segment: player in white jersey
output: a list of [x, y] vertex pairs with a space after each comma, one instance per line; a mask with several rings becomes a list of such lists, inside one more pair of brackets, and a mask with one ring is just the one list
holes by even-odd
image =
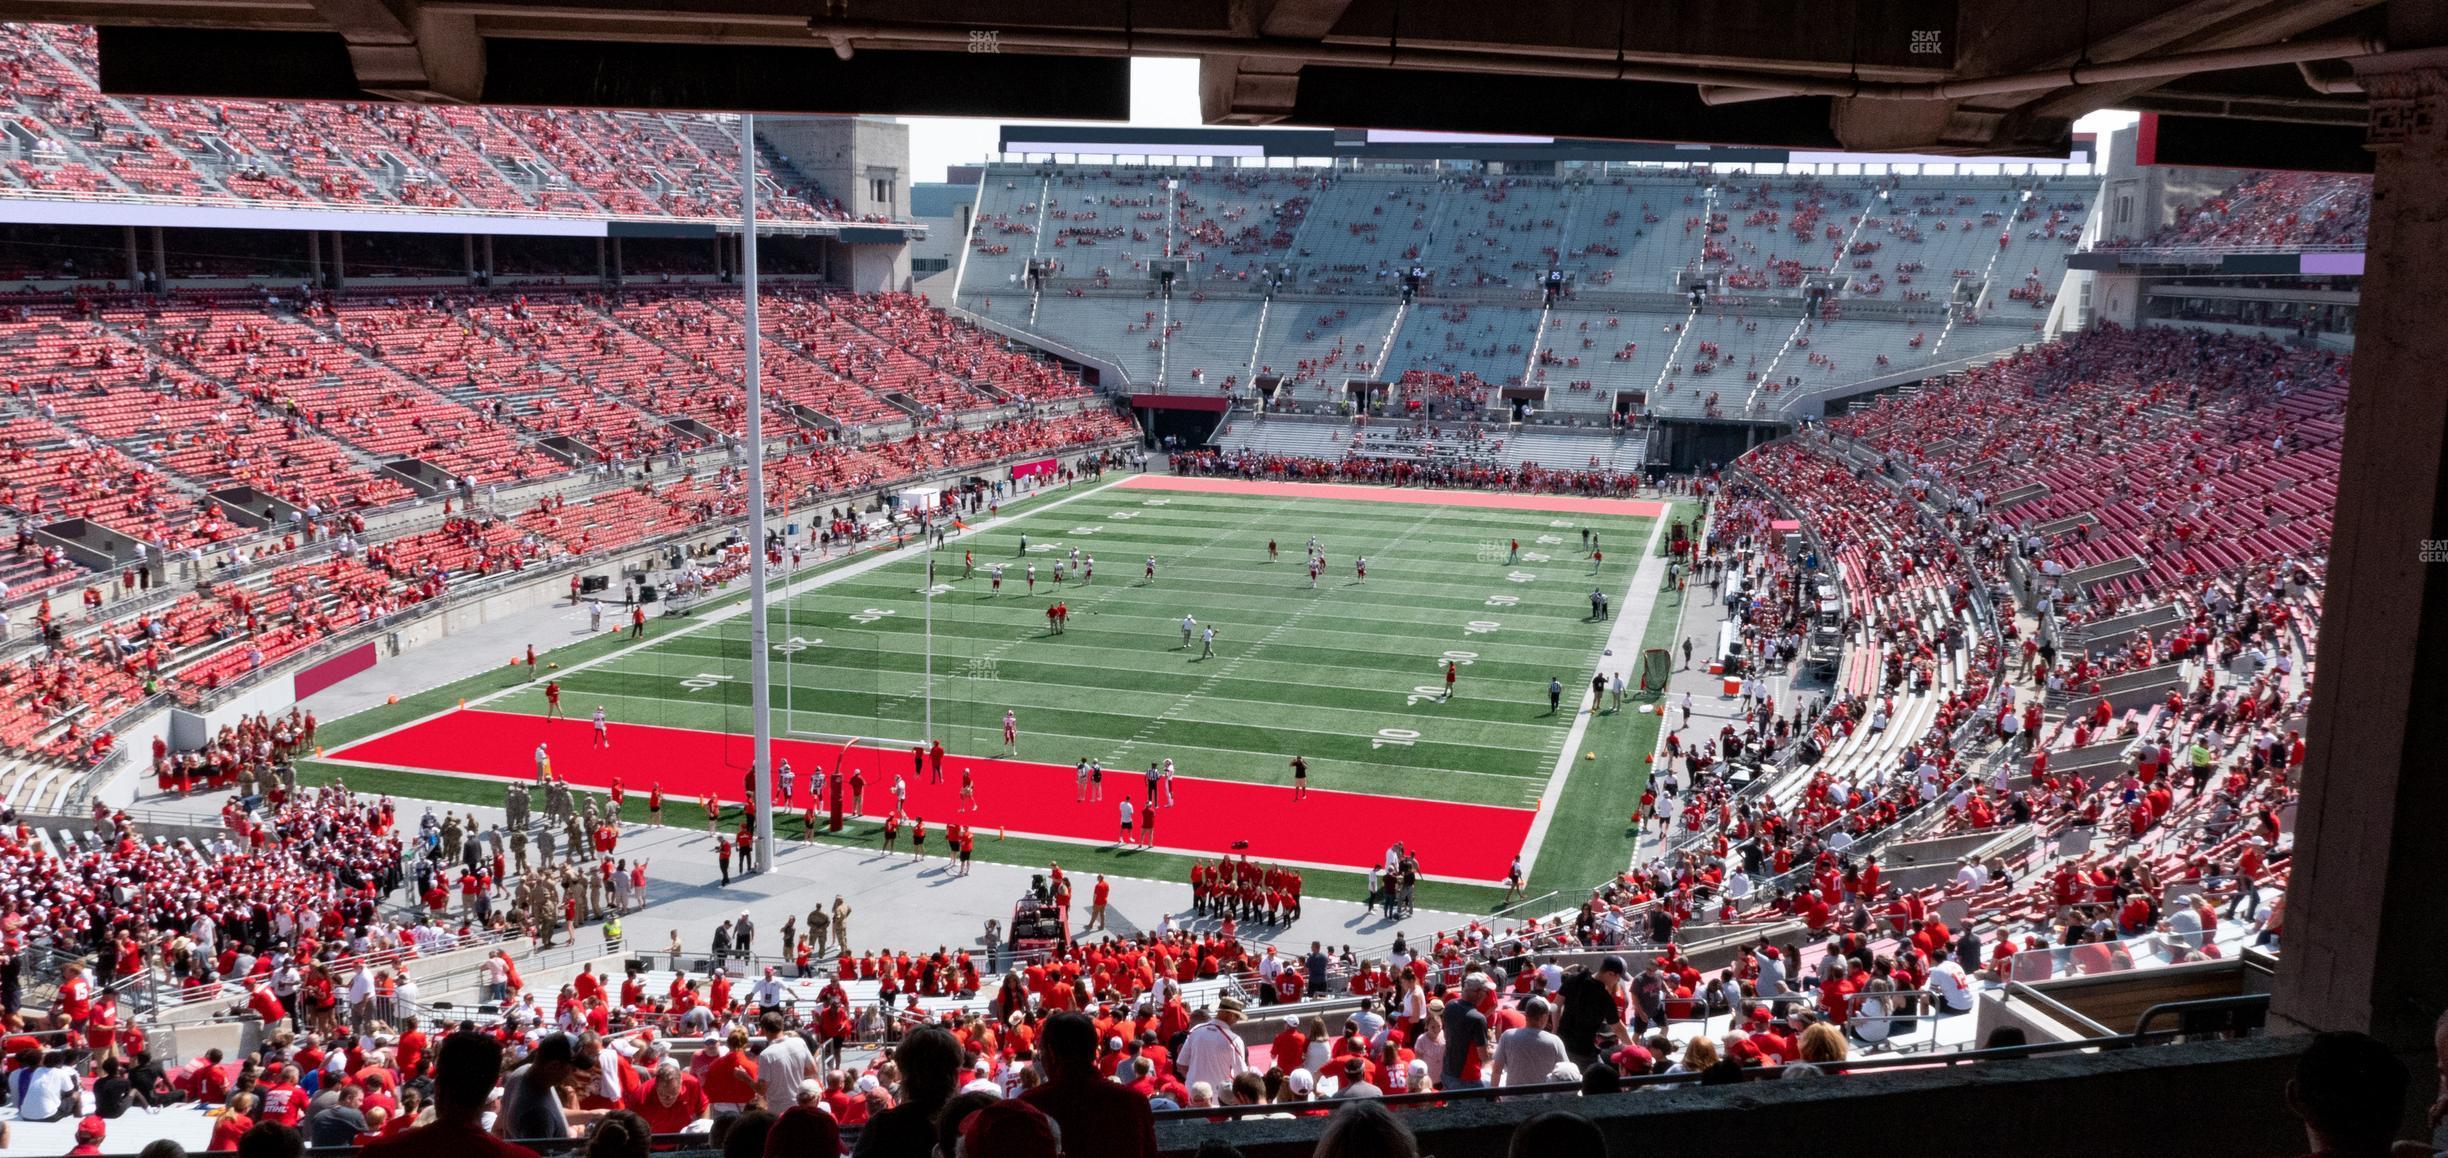
[[600, 705], [594, 711], [592, 716], [594, 745], [607, 749], [611, 746], [608, 735], [606, 709]]
[[1181, 638], [1181, 647], [1186, 649], [1192, 641], [1197, 628], [1197, 623], [1194, 616], [1186, 614], [1180, 624]]
[[1309, 560], [1308, 569], [1309, 587], [1314, 590], [1318, 585], [1319, 578], [1323, 567], [1323, 560], [1321, 556], [1312, 555]]
[[1156, 580], [1156, 558], [1153, 554], [1146, 556], [1145, 567], [1145, 581], [1151, 584]]

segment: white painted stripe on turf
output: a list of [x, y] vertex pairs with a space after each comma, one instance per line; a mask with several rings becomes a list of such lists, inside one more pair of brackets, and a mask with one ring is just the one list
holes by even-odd
[[[1139, 748], [1161, 727], [1172, 720], [1191, 704], [1201, 700], [1254, 654], [1262, 650], [1323, 604], [1338, 588], [1318, 589], [1301, 607], [1282, 619], [1264, 635], [1239, 649], [1191, 691], [1185, 694], [1162, 713], [1147, 720], [1141, 729], [1115, 753], [1114, 759], [1119, 766], [1121, 754]], [[1394, 548], [1417, 532], [1428, 521], [1423, 516], [1385, 546], [1382, 553], [1391, 554]], [[1206, 630], [1214, 631], [1212, 620]], [[1307, 729], [1286, 729], [1293, 732]]]
[[[1615, 662], [1636, 665], [1639, 658], [1636, 654], [1654, 610], [1668, 560], [1657, 552], [1669, 515], [1658, 516], [1638, 567], [1625, 594], [1624, 607], [1606, 641], [1606, 648], [1615, 652]], [[1567, 734], [1567, 744], [1559, 756], [1540, 800], [1538, 811], [1523, 847], [1522, 858], [1527, 871], [1534, 871], [1541, 846], [1560, 802], [1560, 797], [1580, 755], [1588, 723], [1596, 717], [1594, 712], [1577, 714]], [[1568, 693], [1581, 694], [1568, 685]], [[1637, 666], [1627, 669], [1637, 673]]]

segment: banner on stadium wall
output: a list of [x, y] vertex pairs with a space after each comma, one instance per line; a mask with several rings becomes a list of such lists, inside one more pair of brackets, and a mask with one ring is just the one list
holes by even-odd
[[369, 642], [343, 652], [338, 655], [297, 672], [294, 677], [294, 696], [301, 699], [375, 666], [377, 661], [375, 643]]
[[1056, 472], [1057, 466], [1054, 457], [1015, 465], [1011, 469], [1011, 477], [1016, 479], [1038, 475], [1051, 475]]

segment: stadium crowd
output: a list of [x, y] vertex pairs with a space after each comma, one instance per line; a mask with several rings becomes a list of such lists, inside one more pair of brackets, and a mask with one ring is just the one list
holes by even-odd
[[2369, 176], [2257, 171], [2244, 174], [2234, 183], [2197, 204], [2178, 207], [2173, 220], [2142, 238], [2114, 238], [2101, 241], [2101, 248], [2209, 248], [2319, 246], [2361, 246], [2368, 237], [2372, 185]]
[[1172, 456], [1171, 463], [1176, 474], [1275, 480], [1341, 482], [1579, 494], [1597, 496], [1629, 496], [1647, 485], [1639, 472], [1565, 471], [1534, 464], [1510, 466], [1489, 462], [1425, 462], [1357, 456], [1336, 460], [1243, 451], [1227, 454], [1211, 451], [1194, 451]]

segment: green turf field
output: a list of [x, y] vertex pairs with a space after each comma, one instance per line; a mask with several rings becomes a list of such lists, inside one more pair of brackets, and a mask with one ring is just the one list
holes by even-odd
[[[934, 553], [941, 593], [933, 600], [935, 731], [955, 751], [994, 753], [1006, 708], [1021, 720], [1024, 756], [1060, 764], [1091, 757], [1123, 770], [1171, 757], [1187, 774], [1278, 783], [1293, 753], [1311, 761], [1311, 786], [1520, 807], [1535, 805], [1559, 755], [1572, 714], [1549, 714], [1544, 690], [1551, 675], [1577, 686], [1594, 669], [1608, 625], [1588, 618], [1591, 582], [1608, 584], [1620, 608], [1628, 563], [1593, 578], [1578, 545], [1582, 524], [1627, 547], [1643, 546], [1650, 521], [1374, 503], [1115, 491], [1017, 520]], [[824, 585], [773, 610], [775, 732], [913, 740], [923, 735], [927, 616], [923, 565], [912, 559]], [[741, 617], [564, 676], [570, 704], [608, 703], [616, 720], [745, 732], [750, 621]], [[1094, 581], [1062, 585], [1071, 627], [1050, 635], [1044, 611], [1057, 598], [1051, 566], [1075, 545], [1097, 562]], [[1312, 591], [1301, 559], [1309, 536], [1320, 539], [1331, 564]], [[1216, 656], [1202, 659], [1203, 639], [1182, 645], [1183, 615], [1217, 629]], [[538, 690], [487, 703], [498, 710], [543, 711]], [[1437, 694], [1446, 658], [1460, 663], [1457, 695], [1448, 703]], [[1526, 557], [1508, 567], [1504, 543], [1521, 539]], [[992, 562], [1006, 567], [1000, 595], [984, 573]], [[1365, 582], [1352, 574], [1355, 553], [1371, 561]], [[1148, 553], [1159, 558], [1154, 584], [1141, 574]], [[1032, 562], [1040, 574], [1033, 597], [1023, 576]], [[976, 573], [962, 577], [964, 551], [977, 557]], [[1264, 546], [1272, 535], [1281, 554], [1271, 563]]]
[[[1062, 763], [1089, 756], [1124, 771], [1170, 756], [1186, 775], [1284, 784], [1292, 753], [1309, 759], [1312, 787], [1525, 808], [1539, 807], [1591, 672], [1635, 669], [1636, 652], [1598, 661], [1611, 624], [1590, 620], [1589, 591], [1602, 586], [1621, 615], [1655, 520], [1401, 503], [1085, 489], [1030, 502], [1019, 517], [933, 552], [937, 596], [927, 599], [925, 563], [906, 558], [779, 599], [770, 614], [776, 734], [910, 741], [926, 733], [930, 615], [934, 733], [956, 752], [995, 753], [1004, 710], [1019, 714], [1023, 758]], [[741, 616], [627, 650], [590, 642], [561, 665], [565, 703], [583, 710], [602, 702], [616, 721], [747, 733], [748, 620]], [[1627, 853], [1626, 826], [1658, 717], [1627, 711], [1593, 720], [1583, 746], [1601, 759], [1576, 762], [1533, 872], [1534, 884], [1571, 893], [1619, 869]], [[1052, 584], [1052, 567], [1075, 547], [1096, 559], [1094, 581]], [[542, 689], [526, 684], [484, 703], [486, 709], [542, 713]], [[1642, 643], [1660, 647], [1673, 637], [1674, 595], [1664, 595]], [[1215, 657], [1182, 643], [1182, 615], [1218, 630]], [[1125, 853], [1130, 876], [1178, 876], [1162, 854]], [[1330, 562], [1313, 591], [1302, 558], [1308, 538], [1318, 537]], [[1022, 864], [1043, 858], [1031, 841], [978, 852]], [[1609, 558], [1597, 576], [1581, 548], [1581, 528], [1595, 530]], [[1043, 612], [1058, 597], [1072, 609], [1068, 631], [1051, 635]], [[1545, 688], [1551, 675], [1566, 683], [1566, 711], [1549, 715]], [[1478, 908], [1493, 891], [1451, 886], [1450, 903]], [[1447, 657], [1462, 665], [1454, 699], [1439, 696]], [[991, 591], [987, 568], [1005, 566], [1001, 594]], [[1158, 556], [1157, 581], [1142, 579], [1146, 555]], [[1354, 555], [1370, 559], [1365, 582], [1353, 576]], [[1521, 540], [1521, 559], [1506, 562], [1509, 539]], [[1032, 562], [1039, 572], [1033, 597], [1023, 576]]]

